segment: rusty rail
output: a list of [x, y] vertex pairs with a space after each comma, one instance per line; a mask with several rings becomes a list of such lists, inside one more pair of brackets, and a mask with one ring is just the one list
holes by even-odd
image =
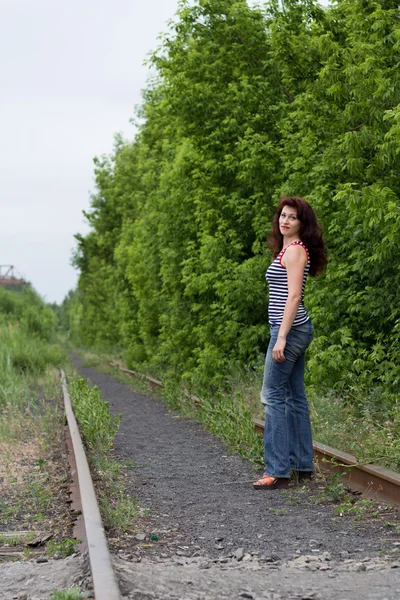
[[[319, 468], [334, 473], [342, 473], [341, 478], [352, 491], [361, 493], [367, 497], [384, 503], [400, 505], [400, 474], [375, 464], [361, 465], [357, 463], [356, 457], [321, 443], [313, 442], [314, 455]], [[256, 431], [263, 434], [264, 432], [264, 422], [255, 418], [253, 421]]]
[[65, 372], [61, 372], [65, 411], [67, 419], [70, 439], [70, 446], [74, 462], [73, 468], [76, 474], [75, 486], [77, 495], [79, 489], [80, 501], [74, 496], [73, 502], [77, 503], [77, 507], [81, 506], [83, 521], [96, 600], [120, 600], [121, 598], [112, 565], [111, 558], [104, 530], [93, 484], [87, 460], [68, 392], [66, 383]]
[[[149, 382], [153, 390], [160, 388], [165, 388], [164, 384], [160, 381], [149, 376], [141, 374], [129, 369], [123, 367], [118, 363], [112, 362], [107, 363], [113, 368], [118, 368], [122, 372], [127, 374], [140, 380]], [[201, 403], [200, 399], [196, 396], [191, 395], [186, 391], [184, 391], [184, 395], [192, 402], [196, 405], [200, 405]]]

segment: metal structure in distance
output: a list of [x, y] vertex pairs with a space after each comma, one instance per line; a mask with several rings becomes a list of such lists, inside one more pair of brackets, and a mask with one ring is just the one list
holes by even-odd
[[0, 285], [8, 286], [11, 285], [16, 286], [20, 285], [24, 285], [27, 283], [21, 276], [17, 270], [13, 265], [0, 265]]

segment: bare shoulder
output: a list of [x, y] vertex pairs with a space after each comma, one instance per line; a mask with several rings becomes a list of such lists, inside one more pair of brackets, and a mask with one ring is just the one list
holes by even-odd
[[284, 255], [283, 260], [285, 265], [291, 264], [295, 264], [305, 266], [307, 263], [307, 250], [303, 245], [299, 244], [291, 244], [287, 249]]

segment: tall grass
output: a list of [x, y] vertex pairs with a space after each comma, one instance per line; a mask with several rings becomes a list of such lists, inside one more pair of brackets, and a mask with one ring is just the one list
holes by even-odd
[[[55, 331], [55, 318], [52, 312], [31, 288], [21, 292], [8, 291], [0, 288], [0, 439], [10, 439], [11, 435], [18, 436], [30, 417], [34, 417], [39, 403], [39, 390], [46, 379], [48, 371], [62, 364], [65, 359], [65, 353], [60, 346], [49, 342]], [[41, 413], [45, 413], [46, 409], [40, 407]]]

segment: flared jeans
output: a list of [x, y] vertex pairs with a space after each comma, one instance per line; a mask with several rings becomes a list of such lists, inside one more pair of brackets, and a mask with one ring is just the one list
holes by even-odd
[[302, 471], [313, 471], [313, 451], [311, 425], [304, 383], [305, 352], [312, 340], [314, 331], [311, 321], [309, 320], [304, 324], [296, 327], [292, 327], [287, 337], [284, 353], [285, 359], [283, 363], [276, 363], [272, 357], [272, 350], [277, 340], [280, 325], [271, 325], [271, 336], [266, 356], [263, 384], [261, 394], [261, 400], [266, 409], [266, 416], [264, 436], [265, 474], [281, 478], [289, 478], [291, 470]]

